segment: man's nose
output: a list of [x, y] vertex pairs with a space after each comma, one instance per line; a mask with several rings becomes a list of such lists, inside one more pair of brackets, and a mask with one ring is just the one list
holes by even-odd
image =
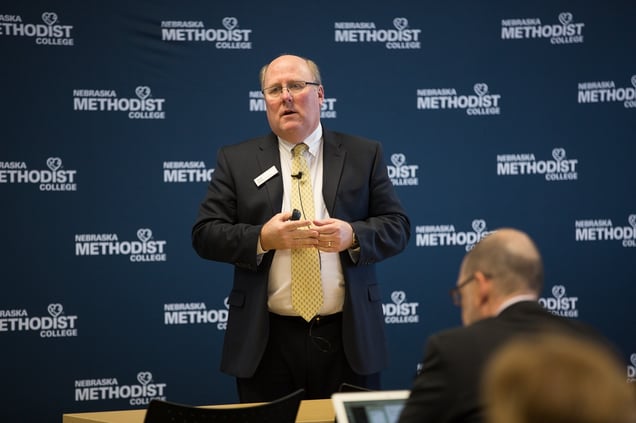
[[293, 98], [293, 96], [291, 92], [288, 87], [283, 87], [282, 89], [281, 96], [283, 99], [284, 100], [289, 100]]

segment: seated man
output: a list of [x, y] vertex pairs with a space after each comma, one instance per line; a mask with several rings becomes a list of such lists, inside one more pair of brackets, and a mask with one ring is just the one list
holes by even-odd
[[499, 230], [480, 241], [464, 258], [461, 265], [457, 285], [451, 292], [454, 301], [461, 309], [463, 327], [447, 330], [431, 336], [427, 341], [423, 361], [419, 367], [418, 375], [412, 384], [410, 396], [400, 416], [399, 423], [430, 422], [482, 422], [482, 405], [480, 400], [479, 387], [483, 367], [495, 350], [516, 335], [556, 330], [596, 336], [579, 322], [558, 317], [545, 310], [537, 301], [543, 285], [543, 268], [541, 256], [533, 241], [523, 232], [508, 228]]

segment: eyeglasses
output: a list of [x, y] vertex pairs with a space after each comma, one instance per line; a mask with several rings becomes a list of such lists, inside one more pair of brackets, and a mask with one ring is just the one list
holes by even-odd
[[[449, 293], [455, 306], [461, 306], [461, 296], [460, 289], [468, 284], [472, 281], [476, 279], [474, 274], [469, 277], [463, 281], [459, 283], [456, 287], [452, 288]], [[492, 276], [488, 274], [483, 274], [486, 278], [490, 279]]]
[[282, 94], [284, 89], [286, 89], [292, 94], [297, 94], [301, 92], [305, 89], [307, 85], [319, 86], [321, 84], [316, 82], [302, 81], [290, 81], [286, 86], [278, 85], [271, 86], [262, 90], [263, 95], [268, 98], [273, 99], [279, 98]]

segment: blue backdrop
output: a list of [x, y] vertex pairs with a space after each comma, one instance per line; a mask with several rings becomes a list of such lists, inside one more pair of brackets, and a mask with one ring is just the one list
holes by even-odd
[[412, 221], [412, 237], [406, 252], [379, 265], [392, 360], [382, 379], [386, 389], [408, 388], [427, 334], [461, 322], [448, 296], [464, 253], [479, 239], [500, 226], [521, 227], [535, 238], [545, 258], [546, 284], [541, 303], [556, 313], [590, 322], [618, 345], [624, 357], [627, 381], [636, 379], [636, 313], [633, 309], [636, 293], [636, 53], [635, 1], [426, 1], [360, 2], [113, 1], [107, 2], [5, 0], [0, 7], [0, 42], [2, 86], [0, 163], [2, 292], [0, 299], [0, 371], [3, 387], [0, 421], [59, 422], [63, 413], [145, 407], [151, 397], [195, 404], [236, 402], [234, 380], [218, 372], [232, 266], [198, 259], [190, 245], [190, 230], [214, 168], [216, 149], [268, 131], [258, 79], [259, 68], [281, 52], [311, 56], [321, 67], [326, 96], [322, 125], [382, 141], [390, 174]]

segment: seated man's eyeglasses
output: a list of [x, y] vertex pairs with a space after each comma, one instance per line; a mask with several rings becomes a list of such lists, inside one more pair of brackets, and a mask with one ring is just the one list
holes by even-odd
[[280, 97], [282, 94], [284, 89], [286, 89], [292, 94], [297, 94], [301, 92], [305, 89], [307, 85], [319, 86], [321, 84], [316, 82], [302, 81], [290, 81], [285, 87], [279, 84], [268, 87], [263, 89], [262, 92], [265, 97], [273, 99]]
[[[460, 289], [462, 288], [471, 282], [476, 279], [474, 274], [459, 283], [456, 287], [455, 287], [450, 290], [450, 295], [455, 306], [461, 306], [461, 294]], [[488, 274], [484, 274], [485, 278], [491, 279], [492, 275]]]

